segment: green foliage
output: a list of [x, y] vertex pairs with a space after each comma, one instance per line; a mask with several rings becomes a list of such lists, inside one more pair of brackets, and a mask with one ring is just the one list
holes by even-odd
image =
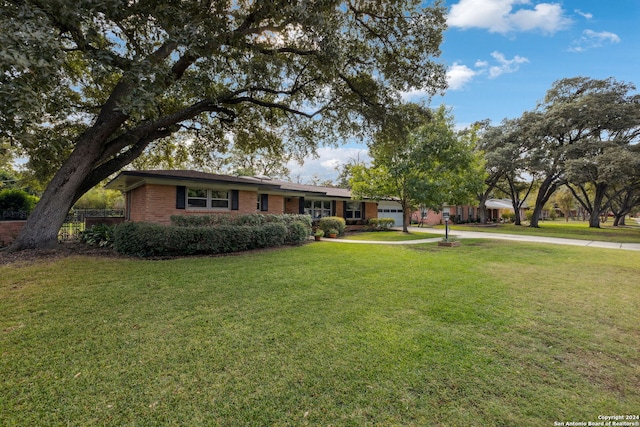
[[[348, 2], [292, 2], [288, 1], [244, 2], [181, 0], [178, 8], [173, 0], [146, 2], [57, 0], [51, 1], [3, 2], [0, 18], [0, 156], [8, 143], [26, 154], [35, 179], [48, 183], [59, 169], [88, 171], [86, 176], [65, 180], [65, 185], [82, 184], [68, 197], [74, 198], [138, 158], [137, 167], [207, 166], [215, 158], [232, 157], [233, 169], [285, 174], [282, 158], [298, 158], [315, 151], [322, 141], [337, 142], [348, 136], [362, 135], [383, 116], [384, 108], [398, 100], [400, 92], [415, 88], [434, 94], [446, 89], [445, 66], [435, 61], [446, 25], [446, 7], [440, 2], [425, 5], [412, 0], [361, 3], [356, 6]], [[249, 163], [238, 162], [238, 155], [251, 158]], [[80, 160], [88, 167], [76, 168]]]
[[377, 133], [369, 152], [373, 158], [373, 164], [370, 168], [358, 165], [351, 168], [352, 177], [350, 181], [354, 197], [378, 199], [389, 197], [397, 198], [405, 212], [417, 206], [422, 205], [434, 210], [440, 209], [443, 204], [463, 204], [473, 198], [481, 189], [484, 175], [484, 167], [481, 153], [474, 151], [476, 137], [474, 129], [456, 133], [453, 118], [444, 107], [431, 111], [422, 110], [417, 106], [409, 104], [401, 107], [391, 117], [383, 130]]
[[93, 226], [89, 229], [82, 231], [80, 235], [80, 240], [88, 245], [102, 247], [107, 247], [111, 248], [114, 246], [115, 226], [111, 226], [104, 224], [99, 224]]
[[245, 226], [221, 225], [214, 227], [187, 227], [169, 226], [147, 223], [126, 223], [115, 228], [114, 249], [121, 254], [143, 257], [176, 256], [238, 252], [262, 248], [280, 246], [286, 243], [288, 231], [286, 226], [281, 223], [270, 223], [259, 226]]
[[217, 214], [212, 215], [175, 215], [170, 218], [172, 225], [186, 227], [196, 227], [226, 225], [260, 225], [270, 223], [278, 223], [289, 224], [299, 222], [310, 229], [312, 223], [311, 216], [302, 214], [284, 214], [280, 215], [270, 214], [265, 215], [261, 214], [229, 215]]
[[225, 253], [285, 245], [299, 245], [306, 242], [311, 233], [311, 222], [308, 215], [265, 215], [254, 214], [237, 216], [225, 215], [191, 216], [173, 216], [171, 226], [142, 223], [127, 223], [116, 227], [114, 243], [114, 247], [119, 253], [144, 257], [153, 256], [166, 256]]
[[336, 234], [343, 235], [346, 227], [346, 222], [344, 218], [340, 217], [332, 216], [327, 217], [322, 217], [318, 222], [318, 228], [324, 231], [325, 234], [332, 234], [330, 230], [334, 230]]
[[517, 215], [513, 212], [508, 211], [504, 212], [503, 212], [501, 216], [504, 222], [515, 222], [516, 216]]
[[530, 209], [525, 211], [525, 217], [526, 221], [531, 222], [532, 218], [533, 218], [534, 212], [534, 211]]
[[295, 245], [299, 245], [305, 242], [308, 238], [311, 232], [311, 227], [307, 223], [300, 221], [294, 221], [288, 225], [287, 230], [287, 236], [285, 240], [285, 244]]
[[15, 211], [20, 211], [31, 212], [38, 201], [38, 198], [22, 190], [13, 188], [15, 189], [5, 189], [0, 191], [0, 210]]
[[394, 225], [395, 221], [393, 218], [370, 218], [368, 221], [368, 228], [374, 231], [385, 231], [390, 229]]
[[113, 190], [109, 190], [102, 188], [93, 188], [86, 193], [74, 204], [74, 208], [79, 209], [113, 209], [122, 208], [124, 205], [124, 199], [122, 193], [119, 191]]

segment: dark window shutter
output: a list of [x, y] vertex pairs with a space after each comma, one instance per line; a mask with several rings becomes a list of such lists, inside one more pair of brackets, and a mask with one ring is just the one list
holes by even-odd
[[231, 190], [231, 210], [239, 210], [239, 190]]
[[343, 201], [343, 218], [347, 219], [347, 203], [348, 203], [347, 201]]
[[177, 186], [176, 189], [176, 209], [185, 209], [186, 205], [186, 187], [184, 186]]
[[261, 211], [268, 211], [268, 194], [262, 194], [260, 195], [261, 199]]
[[299, 200], [299, 214], [304, 214], [305, 205], [305, 201], [304, 197], [300, 197]]
[[332, 216], [336, 216], [336, 207], [337, 201], [333, 200], [335, 201], [331, 201], [331, 214]]
[[361, 208], [360, 206], [361, 212], [361, 219], [366, 219], [365, 216], [365, 202], [361, 202]]

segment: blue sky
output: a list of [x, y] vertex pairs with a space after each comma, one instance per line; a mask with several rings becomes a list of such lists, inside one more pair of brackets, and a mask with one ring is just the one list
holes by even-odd
[[[519, 117], [525, 111], [534, 109], [554, 82], [567, 77], [613, 78], [640, 86], [640, 0], [445, 0], [449, 13], [447, 19], [449, 28], [444, 34], [439, 61], [447, 67], [449, 88], [444, 95], [434, 97], [429, 104], [433, 107], [444, 104], [450, 107], [458, 125], [464, 127], [478, 120], [489, 119], [496, 125], [505, 118]], [[315, 175], [323, 179], [336, 179], [336, 166], [357, 155], [366, 159], [366, 145], [346, 144], [338, 149], [320, 148], [318, 159], [307, 159], [303, 166], [291, 164], [292, 178], [307, 182]], [[425, 97], [418, 92], [405, 94], [405, 99], [418, 102], [424, 101]]]

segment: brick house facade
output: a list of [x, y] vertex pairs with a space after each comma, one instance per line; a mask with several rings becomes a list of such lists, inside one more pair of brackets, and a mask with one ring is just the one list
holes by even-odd
[[378, 217], [377, 203], [373, 201], [356, 201], [351, 199], [350, 191], [346, 189], [305, 185], [259, 177], [239, 177], [180, 170], [160, 170], [156, 171], [123, 171], [113, 180], [107, 184], [107, 188], [122, 190], [125, 194], [125, 218], [129, 221], [169, 224], [172, 215], [248, 214], [310, 214], [314, 220], [324, 216], [338, 216], [346, 219], [347, 225], [356, 228], [365, 224], [368, 219]]

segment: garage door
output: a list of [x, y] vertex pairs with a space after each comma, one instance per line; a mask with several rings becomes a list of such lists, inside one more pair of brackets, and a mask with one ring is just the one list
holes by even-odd
[[400, 204], [398, 202], [386, 201], [380, 201], [378, 204], [378, 218], [392, 218], [395, 222], [394, 226], [402, 226], [403, 211]]

